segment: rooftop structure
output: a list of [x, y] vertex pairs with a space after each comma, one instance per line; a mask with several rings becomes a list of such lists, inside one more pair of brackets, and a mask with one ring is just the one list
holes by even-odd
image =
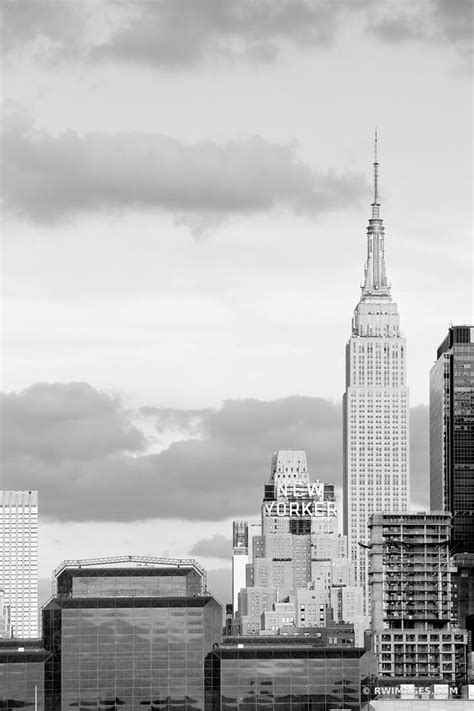
[[105, 570], [108, 566], [125, 567], [128, 569], [148, 567], [155, 568], [159, 570], [170, 569], [178, 569], [184, 566], [193, 568], [201, 577], [205, 587], [207, 579], [207, 575], [205, 570], [198, 562], [193, 559], [186, 559], [166, 558], [150, 556], [129, 555], [127, 556], [117, 556], [86, 559], [74, 559], [64, 560], [53, 572], [53, 586], [55, 581], [65, 569], [70, 568], [79, 569], [84, 568], [89, 569], [99, 567]]

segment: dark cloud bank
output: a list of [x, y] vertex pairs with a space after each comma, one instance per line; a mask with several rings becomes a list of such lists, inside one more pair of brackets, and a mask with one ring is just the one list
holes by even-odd
[[[341, 485], [341, 405], [319, 398], [289, 397], [267, 402], [254, 399], [225, 401], [221, 408], [189, 411], [146, 407], [139, 414], [152, 418], [158, 434], [168, 428], [181, 430], [188, 438], [172, 444], [159, 454], [147, 454], [145, 437], [134, 425], [118, 398], [95, 390], [85, 383], [37, 384], [20, 393], [4, 394], [1, 401], [3, 424], [1, 430], [3, 489], [39, 489], [42, 515], [52, 520], [67, 521], [131, 521], [158, 518], [180, 518], [194, 520], [216, 521], [229, 517], [258, 515], [264, 483], [268, 477], [271, 454], [275, 449], [294, 448], [307, 450], [312, 477]], [[411, 411], [412, 500], [421, 508], [428, 507], [427, 406], [418, 406]], [[203, 556], [202, 545], [220, 555], [223, 542], [218, 538], [200, 543]]]
[[237, 214], [250, 214], [278, 207], [313, 215], [328, 209], [349, 205], [359, 200], [366, 191], [365, 181], [353, 174], [340, 175], [313, 170], [298, 159], [295, 145], [271, 143], [258, 136], [249, 136], [222, 143], [207, 140], [188, 145], [170, 137], [156, 134], [79, 134], [71, 130], [55, 136], [34, 129], [26, 118], [12, 111], [8, 113], [4, 131], [2, 179], [5, 204], [12, 212], [38, 222], [53, 222], [83, 213], [128, 209], [165, 210], [199, 230], [199, 226], [217, 223]]
[[[89, 62], [114, 61], [175, 70], [192, 67], [206, 61], [226, 60], [268, 63], [277, 60], [286, 49], [306, 47], [323, 48], [337, 41], [339, 34], [348, 25], [360, 24], [364, 33], [381, 41], [399, 44], [407, 41], [452, 46], [462, 53], [469, 52], [472, 41], [472, 4], [470, 0], [429, 0], [382, 2], [375, 0], [160, 0], [130, 0], [118, 3], [104, 0], [100, 3], [59, 0], [3, 0], [3, 34], [5, 51], [41, 42], [41, 52], [35, 54], [49, 61], [77, 59]], [[106, 28], [101, 32], [91, 32], [91, 25]]]

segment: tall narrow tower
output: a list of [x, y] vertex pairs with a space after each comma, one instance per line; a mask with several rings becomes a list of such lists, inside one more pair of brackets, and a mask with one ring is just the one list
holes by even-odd
[[406, 343], [400, 331], [397, 305], [392, 301], [391, 289], [386, 276], [384, 248], [384, 229], [380, 213], [376, 132], [375, 136], [374, 181], [372, 212], [367, 230], [367, 254], [361, 298], [355, 309], [352, 321], [352, 333], [346, 348], [346, 388], [343, 400], [344, 462], [343, 483], [344, 505], [344, 532], [348, 538], [349, 551], [355, 564], [356, 584], [362, 586], [365, 592], [366, 613], [368, 613], [368, 549], [364, 548], [369, 541], [368, 520], [370, 514], [376, 512], [406, 512], [408, 504], [409, 480], [408, 389], [406, 385]]
[[[15, 637], [38, 637], [38, 491], [0, 491], [0, 587], [4, 592], [4, 603], [9, 607], [11, 622], [11, 630]], [[0, 638], [2, 633], [0, 628]]]
[[431, 510], [448, 511], [453, 515], [451, 538], [452, 552], [474, 554], [474, 325], [450, 326], [448, 334], [437, 351], [437, 359], [430, 372], [430, 472]]

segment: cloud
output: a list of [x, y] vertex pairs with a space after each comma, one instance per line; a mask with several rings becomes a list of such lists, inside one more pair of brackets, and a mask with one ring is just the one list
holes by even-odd
[[232, 600], [232, 583], [231, 570], [228, 568], [220, 568], [216, 569], [212, 569], [208, 570], [207, 579], [208, 589], [221, 603], [225, 604], [227, 601]]
[[[270, 402], [254, 400], [228, 401], [219, 409], [185, 412], [154, 408], [148, 410], [158, 430], [176, 429], [176, 424], [193, 422], [191, 438], [175, 442], [159, 454], [143, 453], [143, 441], [118, 401], [81, 385], [51, 385], [43, 384], [18, 394], [3, 395], [3, 417], [11, 421], [2, 431], [4, 487], [39, 489], [42, 515], [53, 520], [74, 521], [88, 520], [131, 521], [161, 517], [197, 520], [219, 520], [236, 515], [254, 515], [259, 506], [264, 483], [267, 479], [271, 454], [276, 448], [307, 448], [314, 476], [337, 482], [340, 474], [340, 413], [338, 405], [316, 398], [287, 398]], [[97, 411], [94, 417], [90, 405], [95, 397]]]
[[119, 452], [140, 452], [146, 447], [146, 440], [142, 433], [131, 425], [119, 401], [115, 396], [95, 390], [88, 383], [52, 384], [38, 383], [20, 393], [0, 394], [0, 406], [3, 422], [1, 436], [3, 461], [39, 461], [54, 465], [67, 461], [87, 461]]
[[174, 408], [159, 408], [148, 406], [144, 406], [139, 409], [140, 414], [146, 417], [155, 417], [155, 427], [158, 433], [162, 434], [168, 431], [178, 431], [186, 435], [192, 436], [198, 435], [201, 430], [203, 419], [208, 415], [208, 410], [198, 409], [182, 410]]
[[221, 534], [215, 534], [214, 536], [197, 541], [192, 547], [189, 552], [190, 555], [199, 557], [212, 558], [218, 558], [230, 560], [232, 553], [232, 540], [227, 538]]
[[72, 57], [86, 31], [89, 13], [93, 8], [93, 3], [85, 1], [78, 3], [53, 0], [3, 0], [1, 8], [3, 53], [35, 43], [42, 59], [59, 54], [64, 57]]
[[287, 49], [322, 48], [332, 45], [348, 26], [366, 28], [361, 31], [387, 43], [413, 42], [451, 46], [464, 54], [472, 50], [472, 0], [423, 0], [382, 3], [369, 0], [261, 0], [130, 0], [119, 2], [106, 1], [78, 3], [56, 0], [5, 0], [2, 6], [4, 51], [29, 48], [33, 50], [34, 57], [48, 62], [77, 59], [90, 63], [108, 61], [171, 70], [191, 68], [203, 63], [221, 61], [264, 63], [275, 62]]
[[361, 5], [357, 0], [340, 0], [336, 3], [320, 0], [241, 0], [237, 3], [227, 0], [132, 0], [126, 2], [86, 2], [76, 3], [57, 0], [5, 0], [3, 11], [3, 29], [6, 51], [29, 46], [41, 50], [46, 60], [86, 58], [98, 61], [109, 60], [169, 68], [188, 67], [209, 59], [242, 59], [261, 62], [273, 61], [283, 47], [325, 46], [333, 40], [341, 16], [347, 7]]
[[3, 188], [6, 206], [13, 212], [38, 222], [53, 222], [83, 213], [128, 209], [165, 210], [173, 214], [178, 220], [187, 221], [199, 236], [209, 223], [214, 225], [234, 215], [257, 213], [277, 207], [313, 215], [328, 209], [352, 204], [361, 197], [365, 186], [362, 180], [355, 176], [314, 171], [298, 160], [295, 144], [271, 143], [258, 136], [249, 136], [222, 143], [207, 140], [188, 145], [170, 137], [156, 134], [80, 134], [70, 131], [55, 136], [33, 129], [25, 119], [11, 114], [6, 124], [3, 146]]
[[156, 2], [142, 2], [133, 4], [137, 11], [108, 41], [95, 48], [94, 56], [101, 59], [105, 58], [153, 66], [173, 68], [193, 65], [207, 58], [246, 59], [266, 62], [274, 60], [284, 46], [302, 47], [307, 45], [325, 46], [333, 40], [340, 16], [348, 4], [342, 0], [334, 3], [323, 0], [241, 0], [237, 3], [229, 0], [160, 0]]
[[[160, 432], [193, 421], [191, 437], [174, 443], [158, 454], [146, 454], [144, 438], [134, 426], [119, 400], [94, 390], [85, 384], [57, 385], [40, 384], [21, 393], [4, 395], [2, 409], [6, 425], [1, 430], [4, 480], [4, 488], [39, 489], [41, 515], [55, 521], [133, 521], [158, 518], [179, 518], [200, 521], [216, 521], [234, 517], [253, 517], [258, 514], [273, 450], [290, 448], [307, 450], [311, 478], [340, 485], [342, 464], [341, 405], [319, 398], [294, 396], [266, 402], [253, 399], [226, 401], [220, 408], [189, 412], [149, 407], [148, 412]], [[427, 487], [425, 424], [426, 408], [414, 408], [412, 447], [415, 501], [421, 504], [420, 495]], [[223, 542], [218, 538], [196, 543], [202, 549], [218, 551]]]
[[471, 0], [458, 0], [454, 2], [450, 0], [419, 0], [414, 3], [406, 2], [378, 4], [374, 8], [374, 12], [368, 16], [367, 31], [383, 41], [394, 44], [403, 43], [409, 41], [452, 46], [463, 55], [472, 55], [473, 21], [473, 6]]

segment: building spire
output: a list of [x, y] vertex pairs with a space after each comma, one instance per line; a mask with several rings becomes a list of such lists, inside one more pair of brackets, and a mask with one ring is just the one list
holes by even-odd
[[373, 192], [372, 215], [372, 219], [379, 219], [380, 215], [380, 208], [378, 186], [378, 169], [379, 167], [377, 151], [378, 151], [378, 136], [377, 127], [375, 127], [374, 146], [373, 178]]
[[373, 193], [372, 212], [367, 232], [367, 259], [365, 267], [365, 275], [364, 283], [362, 287], [363, 295], [380, 295], [389, 296], [390, 292], [390, 288], [387, 282], [385, 266], [384, 243], [384, 229], [380, 213], [378, 174], [379, 165], [378, 160], [378, 132], [376, 126], [374, 136], [373, 188]]

